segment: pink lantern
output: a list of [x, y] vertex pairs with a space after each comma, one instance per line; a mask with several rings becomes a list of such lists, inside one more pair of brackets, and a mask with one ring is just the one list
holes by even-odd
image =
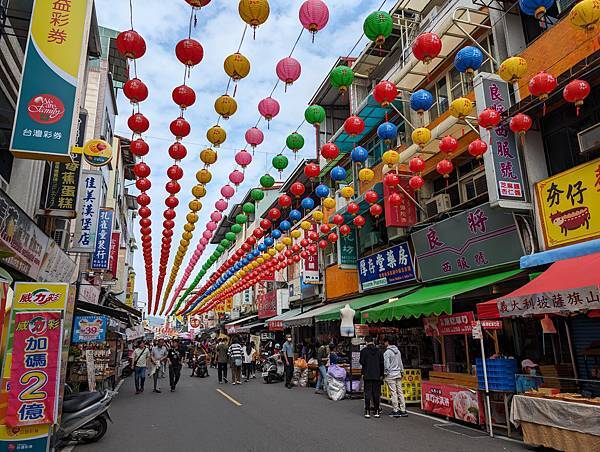
[[240, 185], [244, 180], [244, 175], [241, 171], [237, 170], [233, 170], [229, 175], [229, 180], [236, 186]]
[[211, 239], [213, 234], [212, 233], [211, 231], [207, 230], [203, 232], [203, 237], [209, 240]]
[[299, 12], [299, 18], [301, 23], [304, 28], [310, 31], [313, 36], [313, 43], [314, 41], [314, 36], [318, 31], [322, 29], [327, 25], [329, 18], [329, 11], [327, 6], [322, 0], [306, 0], [301, 6]]
[[220, 191], [222, 196], [226, 199], [230, 199], [235, 193], [235, 189], [228, 184], [227, 184], [223, 186]]
[[215, 211], [211, 213], [210, 217], [213, 222], [218, 222], [222, 219], [222, 215], [219, 211]]
[[258, 145], [262, 143], [264, 139], [264, 135], [262, 131], [256, 127], [251, 127], [253, 128], [248, 129], [245, 134], [245, 138], [247, 142], [253, 149]]
[[267, 97], [259, 102], [258, 107], [259, 112], [268, 122], [275, 117], [279, 113], [280, 109], [279, 103], [271, 97]]
[[278, 77], [281, 81], [285, 83], [285, 89], [299, 78], [301, 73], [301, 66], [299, 61], [292, 57], [287, 57], [282, 59], [277, 63], [276, 68], [276, 72]]
[[252, 155], [248, 152], [245, 150], [240, 150], [235, 156], [235, 162], [243, 168], [246, 168], [252, 161]]
[[203, 236], [200, 240], [200, 244], [204, 246], [205, 246], [209, 243], [209, 239], [211, 238], [207, 238]]
[[228, 205], [227, 201], [220, 199], [215, 202], [215, 207], [218, 211], [222, 212], [226, 210], [228, 206]]
[[212, 232], [216, 230], [218, 225], [217, 224], [217, 223], [213, 221], [209, 221], [206, 226], [207, 230]]

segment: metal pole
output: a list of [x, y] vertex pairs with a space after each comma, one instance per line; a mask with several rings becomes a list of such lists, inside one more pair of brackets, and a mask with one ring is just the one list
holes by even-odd
[[486, 413], [490, 437], [494, 437], [493, 430], [491, 412], [490, 398], [489, 393], [489, 389], [487, 373], [487, 369], [484, 344], [483, 335], [481, 335], [480, 340], [481, 350], [484, 378], [485, 395]]
[[573, 347], [571, 334], [568, 321], [570, 319], [565, 319], [565, 326], [568, 344], [569, 348], [571, 363], [573, 368], [573, 372], [575, 379], [579, 379], [578, 375], [575, 358], [574, 353], [574, 349]]

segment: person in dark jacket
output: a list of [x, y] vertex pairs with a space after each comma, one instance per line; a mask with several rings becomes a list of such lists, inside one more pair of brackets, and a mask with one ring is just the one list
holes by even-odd
[[[384, 362], [383, 355], [380, 350], [376, 347], [371, 336], [365, 337], [366, 345], [360, 352], [360, 363], [362, 367], [362, 371], [365, 399], [365, 410], [364, 414], [365, 418], [369, 418], [372, 410], [375, 418], [380, 418], [380, 407], [381, 389], [384, 373]], [[373, 406], [371, 410], [371, 401]]]

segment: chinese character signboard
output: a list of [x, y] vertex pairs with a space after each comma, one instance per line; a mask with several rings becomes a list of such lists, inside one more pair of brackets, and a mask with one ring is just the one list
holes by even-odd
[[48, 191], [45, 204], [45, 209], [60, 212], [54, 212], [55, 215], [59, 215], [67, 217], [74, 217], [77, 204], [77, 190], [79, 185], [79, 181], [81, 162], [81, 152], [72, 154], [73, 162], [56, 162], [52, 163], [50, 171]]
[[[414, 198], [414, 190], [408, 185], [409, 177], [405, 177], [401, 172], [399, 187], [392, 188], [384, 184], [383, 194], [384, 198], [384, 204], [386, 227], [409, 227], [414, 225], [417, 221], [416, 206], [411, 197]], [[389, 200], [390, 195], [394, 193], [400, 196], [401, 203], [397, 205], [392, 206]]]
[[359, 260], [358, 270], [360, 285], [363, 291], [392, 284], [416, 280], [415, 271], [412, 256], [407, 242], [405, 242], [393, 247], [366, 257]]
[[[481, 139], [487, 143], [489, 148], [484, 157], [490, 202], [494, 206], [498, 204], [502, 207], [519, 208], [530, 207], [527, 201], [527, 186], [515, 135], [509, 128], [507, 121], [503, 121], [498, 127], [490, 131], [480, 127]], [[496, 109], [501, 114], [510, 108], [509, 85], [497, 76], [487, 73], [482, 73], [475, 78], [475, 86], [477, 115], [486, 108]]]
[[91, 261], [91, 268], [97, 270], [103, 270], [108, 269], [110, 249], [112, 238], [113, 210], [109, 208], [100, 208], [99, 213], [95, 246]]
[[[315, 254], [311, 254], [309, 253], [308, 259], [304, 259], [304, 263], [302, 269], [302, 279], [305, 284], [320, 284], [320, 278], [318, 258], [319, 253]], [[311, 230], [309, 231], [304, 231], [304, 238], [307, 239], [310, 231], [312, 231], [317, 233], [317, 225], [313, 223]], [[288, 268], [295, 267], [297, 266], [289, 266]]]
[[125, 297], [125, 304], [131, 307], [133, 307], [133, 298], [135, 283], [135, 276], [136, 276], [135, 272], [130, 272], [128, 276]]
[[423, 318], [424, 329], [427, 336], [440, 336], [466, 334], [470, 334], [472, 330], [472, 324], [474, 321], [474, 312], [464, 312], [454, 314], [426, 317]]
[[455, 275], [473, 272], [483, 269], [510, 263], [517, 262], [523, 254], [520, 236], [512, 214], [500, 209], [492, 208], [486, 203], [425, 228], [411, 235], [422, 280], [427, 281]]
[[478, 396], [477, 392], [462, 386], [426, 381], [422, 381], [421, 393], [422, 395], [421, 404], [423, 411], [460, 420], [468, 423], [477, 424], [482, 424], [484, 421], [484, 409], [482, 401]]
[[17, 282], [15, 285], [13, 300], [13, 309], [18, 310], [61, 310], [65, 309], [68, 299], [69, 285], [65, 283], [39, 283]]
[[[340, 268], [352, 269], [356, 268], [357, 262], [356, 235], [356, 229], [351, 226], [349, 235], [340, 235], [339, 239], [337, 243], [338, 261]], [[316, 260], [318, 256], [314, 256], [314, 260]]]
[[262, 319], [275, 316], [277, 315], [277, 291], [273, 290], [257, 296], [258, 318]]
[[111, 238], [109, 259], [108, 270], [112, 276], [115, 280], [117, 276], [119, 256], [120, 244], [120, 232], [112, 232]]
[[73, 240], [73, 246], [70, 251], [77, 252], [93, 252], [95, 246], [101, 197], [102, 197], [102, 174], [98, 171], [89, 171], [83, 170], [80, 178], [78, 215]]
[[88, 342], [100, 342], [105, 341], [107, 325], [107, 318], [103, 316], [74, 316], [73, 339], [73, 343]]
[[536, 184], [536, 195], [540, 220], [546, 247], [553, 248], [600, 237], [600, 159], [596, 159], [544, 180]]
[[6, 419], [7, 425], [14, 427], [27, 425], [52, 424], [56, 420], [57, 396], [57, 382], [60, 370], [61, 336], [62, 329], [61, 312], [17, 312], [14, 316], [14, 328], [12, 360]]
[[12, 137], [11, 150], [16, 157], [62, 161], [70, 161], [69, 151], [75, 140], [79, 115], [77, 106], [78, 92], [82, 86], [80, 82], [84, 72], [92, 4], [92, 0], [38, 0], [34, 2], [32, 14]]

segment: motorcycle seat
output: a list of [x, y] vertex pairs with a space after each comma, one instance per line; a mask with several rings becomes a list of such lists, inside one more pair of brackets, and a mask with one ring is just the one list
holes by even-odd
[[99, 401], [103, 398], [103, 393], [96, 391], [91, 392], [82, 392], [77, 394], [69, 395], [65, 396], [63, 402], [63, 412], [68, 413], [74, 413], [94, 404]]

